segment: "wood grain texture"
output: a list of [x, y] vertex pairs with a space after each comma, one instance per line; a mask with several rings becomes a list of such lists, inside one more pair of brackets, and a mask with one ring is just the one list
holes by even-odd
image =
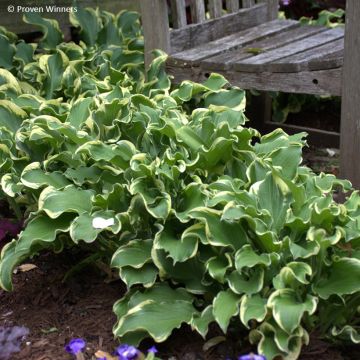
[[183, 27], [187, 25], [186, 15], [185, 0], [171, 0], [170, 3], [171, 9], [171, 13], [173, 25], [173, 28], [178, 29]]
[[272, 63], [267, 66], [268, 71], [281, 72], [295, 72], [307, 70], [315, 70], [338, 67], [342, 64], [344, 44], [344, 39], [342, 38], [320, 46], [316, 47], [291, 56], [283, 58]]
[[242, 6], [243, 8], [247, 8], [251, 7], [255, 5], [255, 0], [242, 0]]
[[149, 65], [153, 57], [151, 53], [154, 49], [160, 49], [166, 52], [170, 52], [171, 48], [170, 47], [169, 26], [168, 21], [168, 9], [166, 0], [149, 0], [145, 1], [141, 1], [141, 14], [144, 33], [146, 36], [144, 37], [145, 43], [145, 63], [147, 67]]
[[296, 54], [341, 38], [343, 37], [343, 29], [339, 28], [330, 29], [288, 44], [269, 51], [263, 52], [258, 55], [237, 62], [232, 65], [233, 68], [240, 71], [254, 71], [256, 72], [268, 70], [266, 65], [282, 58]]
[[[217, 71], [221, 74], [226, 77], [229, 82], [244, 89], [249, 89], [265, 91], [280, 91], [294, 93], [302, 93], [320, 95], [328, 95], [341, 96], [341, 68], [334, 69], [313, 71], [309, 71], [294, 73], [273, 73], [269, 72], [255, 73], [232, 71]], [[179, 83], [184, 80], [190, 79], [196, 82], [203, 82], [208, 78], [209, 72], [199, 67], [193, 67], [189, 66], [180, 68], [169, 64], [167, 68], [168, 73], [174, 77], [174, 82]]]
[[197, 24], [197, 23], [201, 23], [205, 21], [205, 8], [204, 1], [202, 0], [190, 0], [190, 8], [192, 23]]
[[266, 0], [268, 12], [267, 15], [267, 20], [270, 21], [276, 19], [278, 16], [279, 0]]
[[239, 0], [226, 0], [226, 10], [229, 12], [237, 12], [239, 9]]
[[347, 0], [346, 5], [346, 20], [345, 43], [343, 73], [342, 101], [341, 122], [340, 157], [340, 176], [350, 180], [355, 188], [360, 189], [360, 168], [358, 159], [360, 152], [360, 74], [359, 70], [360, 60], [360, 1], [356, 0]]
[[210, 17], [213, 18], [217, 18], [221, 16], [222, 14], [222, 0], [209, 0], [209, 9]]
[[265, 4], [260, 4], [248, 9], [242, 9], [235, 13], [228, 14], [216, 19], [209, 20], [201, 24], [191, 24], [182, 29], [171, 30], [170, 35], [173, 54], [190, 48], [198, 46], [231, 34], [257, 25], [266, 22], [267, 9]]
[[[182, 52], [173, 54], [172, 59], [176, 60], [180, 65], [180, 62], [193, 63], [216, 55], [221, 53], [228, 52], [231, 50], [242, 48], [250, 44], [256, 40], [259, 40], [295, 27], [299, 27], [298, 21], [290, 20], [273, 20], [275, 21], [265, 23], [230, 35]], [[234, 54], [234, 50], [230, 53]], [[247, 53], [249, 57], [251, 55]]]
[[[229, 52], [217, 55], [218, 56], [209, 57], [201, 62], [201, 64], [204, 68], [213, 70], [220, 69], [229, 69], [232, 64], [251, 57], [256, 56], [256, 51], [264, 52], [265, 51], [269, 51], [293, 42], [321, 32], [327, 29], [323, 27], [313, 26], [300, 26], [299, 22], [294, 21], [294, 26], [287, 28], [280, 32], [274, 34], [263, 39], [256, 39], [256, 41], [250, 43], [245, 46]], [[283, 20], [274, 20], [282, 22]]]

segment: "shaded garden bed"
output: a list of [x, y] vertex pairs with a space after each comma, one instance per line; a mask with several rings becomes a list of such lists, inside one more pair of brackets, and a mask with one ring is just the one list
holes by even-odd
[[[18, 271], [14, 276], [14, 291], [9, 294], [0, 289], [0, 326], [27, 326], [30, 330], [30, 334], [24, 342], [20, 353], [13, 355], [12, 360], [30, 359], [29, 360], [71, 359], [73, 357], [65, 353], [64, 344], [74, 337], [81, 337], [87, 339], [86, 359], [90, 359], [99, 348], [110, 352], [119, 344], [114, 340], [111, 329], [116, 319], [111, 310], [113, 303], [123, 295], [126, 287], [119, 281], [114, 281], [107, 283], [100, 270], [87, 268], [76, 276], [71, 277], [66, 283], [62, 282], [63, 277], [71, 267], [75, 255], [68, 252], [59, 255], [45, 254], [31, 262], [38, 267], [27, 271]], [[219, 341], [217, 345], [208, 347], [212, 343], [204, 341], [198, 334], [191, 332], [188, 327], [184, 327], [179, 330], [174, 331], [173, 335], [164, 343], [157, 345], [160, 357], [164, 359], [199, 360], [210, 360], [231, 358], [235, 359], [237, 354], [241, 354], [251, 351], [245, 337], [239, 337], [233, 328], [227, 341]], [[353, 347], [342, 349], [338, 349], [325, 342], [312, 337], [312, 342], [308, 347], [304, 347], [303, 355], [299, 359], [306, 360], [354, 360], [360, 358], [360, 349]], [[206, 340], [224, 335], [217, 327], [213, 327]], [[142, 343], [141, 349], [146, 350], [153, 343], [148, 340]]]

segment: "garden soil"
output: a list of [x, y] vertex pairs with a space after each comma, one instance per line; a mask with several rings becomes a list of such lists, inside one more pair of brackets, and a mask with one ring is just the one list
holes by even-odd
[[[99, 349], [110, 352], [119, 344], [113, 338], [111, 329], [116, 320], [112, 310], [112, 304], [124, 294], [125, 286], [118, 280], [109, 282], [100, 270], [85, 268], [81, 273], [71, 276], [66, 282], [62, 281], [64, 277], [76, 260], [73, 254], [65, 253], [59, 255], [49, 254], [44, 254], [30, 262], [37, 267], [27, 266], [19, 269], [14, 276], [14, 291], [8, 294], [0, 289], [0, 326], [27, 326], [30, 330], [30, 334], [24, 342], [21, 351], [12, 357], [13, 360], [69, 360], [73, 357], [65, 353], [64, 346], [71, 338], [81, 337], [87, 340], [87, 346], [85, 355], [86, 359], [94, 359], [93, 354]], [[224, 359], [228, 357], [236, 358], [236, 354], [242, 354], [252, 350], [241, 335], [232, 333], [229, 340], [225, 342], [219, 329], [212, 328], [207, 340], [212, 339], [213, 343], [219, 343], [211, 347], [211, 342], [207, 342], [184, 326], [178, 330], [164, 343], [159, 345], [159, 356], [167, 360]], [[300, 360], [360, 360], [360, 349], [349, 348], [344, 351], [334, 348], [329, 344], [319, 340], [315, 340], [309, 346], [305, 348]], [[143, 351], [153, 345], [151, 341], [147, 341], [140, 346]]]

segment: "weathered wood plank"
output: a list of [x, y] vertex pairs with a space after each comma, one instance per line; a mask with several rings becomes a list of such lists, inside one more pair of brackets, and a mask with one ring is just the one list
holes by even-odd
[[[213, 70], [220, 69], [228, 69], [231, 65], [233, 63], [255, 56], [257, 51], [262, 52], [269, 51], [293, 42], [321, 32], [326, 30], [326, 28], [317, 26], [302, 26], [297, 22], [295, 22], [294, 27], [292, 27], [268, 37], [264, 39], [258, 39], [255, 41], [235, 50], [208, 58], [202, 61], [202, 67]], [[285, 21], [283, 20], [274, 20], [277, 21]]]
[[267, 20], [270, 21], [278, 18], [278, 12], [279, 4], [279, 0], [266, 0], [268, 11], [268, 15]]
[[171, 58], [179, 64], [182, 62], [187, 63], [193, 63], [224, 52], [246, 46], [255, 40], [261, 39], [295, 27], [300, 26], [297, 21], [291, 20], [277, 20], [265, 23], [230, 35], [182, 52], [173, 54]]
[[[73, 6], [73, 0], [47, 0], [45, 3], [37, 0], [0, 0], [0, 18], [1, 26], [5, 26], [8, 30], [18, 34], [39, 31], [38, 27], [33, 26], [22, 21], [22, 17], [24, 14], [20, 9], [18, 12], [18, 7], [35, 6], [44, 8], [41, 15], [47, 18], [58, 20], [60, 26], [63, 31], [70, 28], [71, 24], [69, 20], [69, 13], [65, 12], [52, 12], [45, 6], [68, 7]], [[124, 9], [140, 11], [140, 0], [119, 0], [115, 1], [111, 0], [81, 0], [77, 2], [78, 6], [98, 8], [114, 13], [118, 13], [119, 11]], [[10, 15], [7, 8], [10, 4], [14, 6], [16, 10]]]
[[341, 128], [340, 151], [340, 177], [349, 179], [352, 182], [354, 187], [360, 189], [360, 168], [358, 159], [360, 152], [360, 87], [359, 89], [360, 77], [359, 67], [360, 61], [360, 48], [359, 44], [360, 24], [359, 18], [360, 16], [360, 1], [356, 0], [347, 0], [346, 5], [346, 23], [345, 40], [342, 95]]
[[209, 0], [209, 9], [210, 17], [213, 18], [217, 18], [221, 16], [222, 14], [222, 0]]
[[[334, 69], [313, 71], [309, 71], [294, 73], [277, 73], [265, 72], [259, 73], [249, 72], [225, 71], [216, 71], [225, 76], [230, 83], [245, 89], [250, 89], [264, 91], [280, 91], [294, 93], [302, 93], [320, 95], [328, 95], [341, 96], [341, 68]], [[206, 80], [209, 75], [209, 71], [200, 67], [184, 67], [180, 68], [169, 64], [166, 69], [170, 75], [174, 76], [174, 82], [179, 83], [184, 80], [192, 79], [192, 81], [201, 82]]]
[[251, 7], [255, 5], [255, 1], [253, 0], [242, 0], [242, 6], [243, 8], [247, 8]]
[[202, 0], [191, 0], [190, 5], [191, 18], [193, 23], [201, 23], [205, 21], [205, 8], [204, 1]]
[[[310, 49], [294, 55], [277, 60], [273, 63], [270, 63], [266, 68], [267, 71], [282, 72], [295, 72], [309, 70], [309, 65], [312, 61], [312, 70], [318, 70], [326, 68], [337, 67], [341, 66], [340, 61], [342, 57], [340, 52], [344, 47], [344, 39], [342, 38], [323, 45]], [[334, 53], [338, 53], [339, 57], [338, 59], [333, 57]], [[314, 68], [316, 64], [318, 68]]]
[[239, 9], [239, 0], [226, 0], [226, 10], [229, 12], [237, 12]]
[[171, 0], [170, 4], [171, 8], [171, 12], [173, 25], [173, 28], [178, 29], [183, 27], [187, 25], [186, 15], [185, 0]]
[[309, 60], [308, 69], [311, 70], [315, 70], [322, 69], [322, 70], [335, 68], [344, 66], [343, 65], [344, 55], [344, 48], [342, 48], [342, 49], [338, 51], [328, 55], [324, 58], [315, 59], [310, 61]]
[[155, 49], [161, 49], [166, 52], [170, 52], [170, 39], [169, 35], [168, 12], [167, 4], [166, 0], [148, 0], [146, 1], [141, 1], [141, 13], [142, 21], [145, 37], [145, 63], [147, 67], [152, 60], [152, 56], [151, 52]]
[[291, 43], [273, 50], [262, 52], [261, 54], [233, 63], [232, 66], [235, 70], [246, 71], [254, 71], [258, 72], [262, 70], [266, 71], [266, 64], [280, 59], [327, 43], [343, 37], [343, 29], [339, 28], [334, 28], [322, 32]]
[[260, 4], [248, 9], [242, 9], [235, 13], [228, 14], [218, 18], [207, 21], [201, 24], [191, 24], [182, 29], [176, 29], [171, 31], [170, 35], [173, 53], [179, 52], [189, 48], [197, 46], [231, 34], [257, 25], [265, 22], [267, 14], [266, 4]]

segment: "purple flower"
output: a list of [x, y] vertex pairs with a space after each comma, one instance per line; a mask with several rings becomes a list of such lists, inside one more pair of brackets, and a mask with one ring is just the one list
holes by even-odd
[[116, 348], [115, 353], [119, 358], [119, 360], [134, 360], [138, 357], [139, 353], [139, 350], [133, 346], [127, 345], [128, 344], [123, 344]]
[[65, 351], [73, 355], [75, 355], [81, 352], [85, 348], [86, 344], [86, 343], [83, 339], [79, 338], [77, 338], [70, 340], [70, 341], [65, 347]]
[[158, 352], [157, 348], [153, 345], [153, 346], [148, 349], [147, 351], [150, 353], [154, 353], [154, 354]]
[[12, 354], [20, 351], [21, 342], [24, 338], [30, 331], [24, 327], [14, 326], [9, 328], [0, 327], [0, 359], [5, 360], [9, 359]]
[[240, 356], [239, 358], [238, 356], [238, 360], [266, 360], [266, 357], [262, 355], [259, 355], [251, 353], [249, 354]]

